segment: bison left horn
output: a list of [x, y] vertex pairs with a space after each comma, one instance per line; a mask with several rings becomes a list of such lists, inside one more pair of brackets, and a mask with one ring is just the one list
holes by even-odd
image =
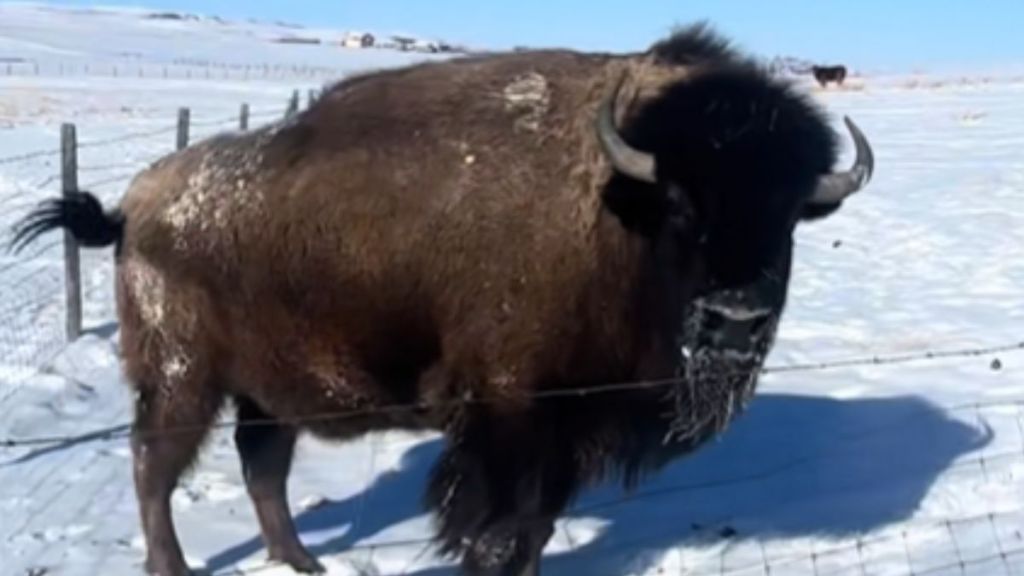
[[636, 180], [652, 184], [656, 182], [655, 161], [653, 155], [636, 149], [627, 144], [617, 130], [615, 123], [615, 102], [626, 77], [622, 77], [615, 88], [602, 102], [598, 111], [596, 122], [597, 134], [604, 152], [608, 157], [613, 167], [619, 172]]
[[874, 159], [872, 150], [864, 134], [849, 117], [844, 117], [844, 121], [853, 138], [856, 151], [856, 157], [853, 165], [848, 171], [836, 172], [820, 177], [816, 189], [809, 202], [814, 204], [831, 206], [840, 203], [847, 197], [863, 188], [871, 178], [874, 170]]

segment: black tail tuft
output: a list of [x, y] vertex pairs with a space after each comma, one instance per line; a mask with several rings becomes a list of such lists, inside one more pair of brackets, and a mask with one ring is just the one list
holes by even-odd
[[82, 191], [61, 198], [46, 201], [16, 224], [13, 229], [14, 237], [9, 247], [15, 253], [19, 252], [44, 233], [61, 228], [66, 228], [83, 247], [104, 247], [115, 243], [120, 244], [124, 227], [124, 216], [119, 210], [105, 212], [98, 199], [89, 192]]

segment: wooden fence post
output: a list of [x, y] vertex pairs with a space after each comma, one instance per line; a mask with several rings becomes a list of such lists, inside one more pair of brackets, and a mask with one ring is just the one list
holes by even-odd
[[246, 102], [241, 105], [240, 116], [240, 129], [244, 131], [248, 130], [249, 124], [249, 117], [250, 113], [249, 106]]
[[189, 138], [190, 110], [187, 108], [180, 108], [178, 116], [177, 137], [176, 146], [177, 150], [182, 150], [188, 146]]
[[[79, 247], [77, 242], [71, 233], [65, 229], [64, 234], [65, 269], [65, 279], [67, 312], [66, 323], [66, 335], [69, 342], [74, 342], [82, 333], [82, 306], [80, 260]], [[76, 128], [74, 124], [66, 123], [62, 125], [61, 136], [62, 182], [62, 194], [66, 197], [72, 196], [78, 192], [77, 164], [77, 145]]]

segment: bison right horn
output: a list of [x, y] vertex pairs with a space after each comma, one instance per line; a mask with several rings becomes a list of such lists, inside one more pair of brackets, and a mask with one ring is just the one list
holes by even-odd
[[615, 103], [625, 78], [619, 80], [615, 88], [602, 102], [598, 111], [596, 122], [597, 134], [603, 150], [616, 170], [625, 175], [640, 181], [653, 184], [656, 180], [655, 161], [653, 155], [636, 149], [627, 144], [617, 130], [615, 123]]
[[808, 202], [814, 204], [831, 206], [840, 203], [847, 197], [863, 188], [871, 178], [874, 170], [874, 159], [872, 150], [868, 141], [863, 133], [849, 117], [844, 117], [844, 121], [853, 138], [856, 150], [856, 157], [853, 165], [848, 171], [836, 172], [822, 176], [819, 180], [815, 191]]

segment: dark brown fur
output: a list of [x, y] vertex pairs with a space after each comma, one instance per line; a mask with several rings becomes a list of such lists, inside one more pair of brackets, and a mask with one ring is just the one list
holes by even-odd
[[[170, 519], [169, 492], [196, 452], [225, 398], [234, 398], [241, 421], [272, 420], [275, 426], [237, 429], [236, 439], [270, 555], [305, 571], [318, 567], [298, 541], [283, 494], [293, 445], [299, 429], [338, 440], [392, 427], [444, 429], [451, 444], [431, 478], [426, 503], [437, 513], [442, 550], [461, 556], [469, 573], [513, 575], [534, 574], [554, 519], [583, 484], [616, 473], [632, 480], [722, 429], [717, 417], [687, 442], [665, 446], [665, 390], [635, 391], [581, 398], [533, 398], [544, 391], [674, 376], [679, 366], [677, 331], [689, 301], [711, 281], [739, 283], [777, 273], [781, 313], [792, 228], [799, 219], [820, 216], [800, 212], [817, 176], [830, 170], [835, 158], [833, 136], [813, 107], [733, 54], [725, 43], [700, 29], [680, 34], [642, 55], [620, 56], [553, 51], [475, 57], [372, 74], [341, 82], [293, 121], [247, 134], [219, 136], [166, 158], [136, 178], [115, 217], [124, 230], [116, 277], [126, 375], [137, 388], [136, 477], [151, 572], [177, 575], [186, 572]], [[665, 159], [665, 177], [687, 189], [690, 200], [670, 200], [663, 189], [628, 181], [613, 173], [594, 136], [593, 120], [600, 101], [624, 75], [628, 78], [618, 103], [624, 134]], [[686, 239], [707, 227], [700, 245]]]

